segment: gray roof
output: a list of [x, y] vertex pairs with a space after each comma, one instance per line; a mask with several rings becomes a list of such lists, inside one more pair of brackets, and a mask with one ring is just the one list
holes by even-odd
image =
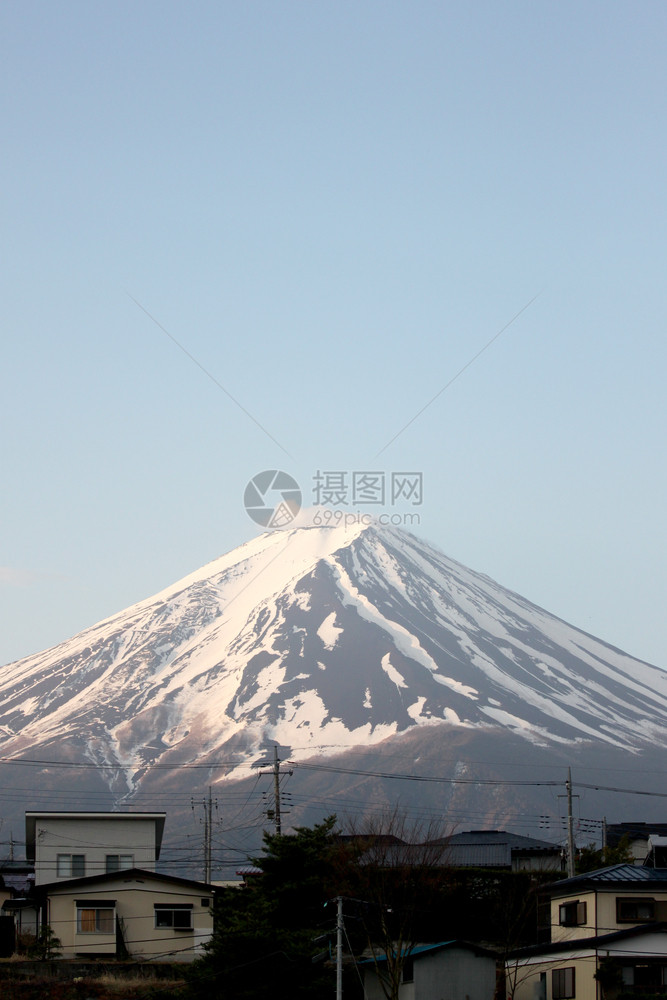
[[496, 867], [511, 868], [513, 856], [546, 854], [556, 856], [562, 851], [559, 845], [505, 831], [489, 830], [473, 830], [458, 833], [434, 842], [443, 845], [445, 852], [442, 863], [456, 867]]
[[554, 843], [505, 831], [489, 830], [473, 830], [455, 834], [443, 841], [450, 846], [463, 845], [472, 846], [507, 845], [513, 852], [520, 851], [527, 851], [560, 852], [560, 846]]
[[119, 880], [127, 883], [136, 882], [140, 884], [145, 883], [157, 883], [165, 885], [172, 884], [211, 894], [216, 892], [217, 888], [214, 884], [173, 875], [169, 875], [144, 869], [132, 868], [111, 872], [106, 872], [84, 877], [63, 879], [48, 883], [41, 884], [35, 888], [35, 896], [43, 897], [62, 893], [66, 894], [76, 889], [82, 889], [94, 886], [95, 884], [108, 883]]
[[559, 895], [578, 891], [586, 887], [592, 889], [621, 885], [642, 888], [658, 887], [664, 890], [667, 886], [667, 868], [652, 868], [630, 864], [620, 864], [585, 873], [553, 883], [550, 888], [553, 893]]
[[453, 844], [446, 849], [445, 863], [454, 867], [510, 867], [512, 862], [512, 852], [509, 844], [500, 844], [483, 845]]

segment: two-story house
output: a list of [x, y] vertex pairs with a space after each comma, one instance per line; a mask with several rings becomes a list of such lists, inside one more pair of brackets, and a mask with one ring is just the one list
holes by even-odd
[[161, 874], [155, 870], [160, 853], [165, 821], [165, 813], [77, 812], [27, 812], [26, 817], [26, 854], [35, 866], [34, 902], [40, 913], [41, 926], [48, 926], [60, 943], [58, 949], [62, 958], [125, 958], [167, 961], [192, 961], [212, 936], [215, 887], [205, 882]]
[[551, 943], [515, 951], [506, 961], [507, 995], [515, 1000], [603, 1000], [602, 980], [609, 975], [617, 978], [617, 985], [630, 991], [638, 989], [667, 994], [667, 868], [620, 864], [553, 883], [550, 888]]

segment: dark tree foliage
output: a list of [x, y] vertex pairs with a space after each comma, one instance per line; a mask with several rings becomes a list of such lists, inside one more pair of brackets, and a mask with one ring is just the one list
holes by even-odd
[[580, 874], [617, 864], [633, 863], [633, 857], [629, 838], [626, 833], [620, 840], [617, 846], [598, 849], [592, 844], [579, 850], [576, 859], [576, 873]]
[[274, 1000], [305, 1000], [333, 993], [336, 973], [324, 962], [314, 963], [312, 958], [324, 948], [315, 939], [334, 927], [335, 908], [323, 906], [336, 892], [344, 851], [333, 835], [335, 817], [311, 828], [298, 828], [293, 835], [264, 835], [263, 855], [252, 860], [261, 873], [251, 877], [247, 887], [224, 890], [216, 905], [215, 931], [204, 958], [195, 963], [190, 971], [193, 995], [219, 1000], [259, 1000], [270, 996]]

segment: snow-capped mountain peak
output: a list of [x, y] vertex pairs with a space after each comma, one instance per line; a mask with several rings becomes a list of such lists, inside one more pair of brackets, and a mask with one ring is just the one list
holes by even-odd
[[405, 532], [373, 523], [305, 528], [267, 532], [161, 591], [47, 651], [0, 668], [0, 730], [3, 753], [19, 755], [36, 746], [75, 745], [91, 759], [125, 767], [134, 788], [152, 761], [205, 761], [242, 738], [247, 747], [269, 739], [291, 746], [296, 757], [316, 754], [323, 745], [368, 745], [418, 727], [502, 728], [543, 746], [589, 740], [634, 750], [666, 739], [667, 674], [585, 634]]

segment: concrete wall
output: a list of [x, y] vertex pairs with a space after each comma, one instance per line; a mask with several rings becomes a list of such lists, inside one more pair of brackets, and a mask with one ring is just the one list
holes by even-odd
[[132, 867], [154, 870], [155, 862], [156, 824], [154, 819], [119, 814], [118, 818], [51, 817], [37, 820], [35, 834], [35, 885], [64, 880], [67, 876], [58, 876], [57, 859], [59, 855], [85, 855], [85, 877], [106, 872], [106, 856], [116, 854], [132, 854]]

